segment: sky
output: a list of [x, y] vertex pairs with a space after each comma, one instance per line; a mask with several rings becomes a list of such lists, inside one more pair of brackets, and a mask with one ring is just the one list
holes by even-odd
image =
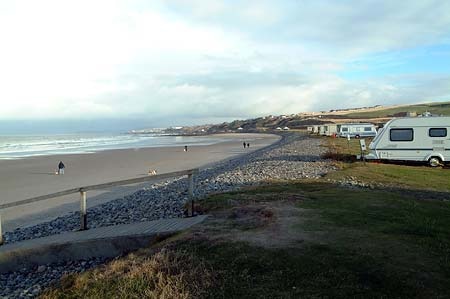
[[176, 0], [128, 1], [0, 0], [0, 129], [24, 125], [48, 122], [53, 126], [67, 122], [75, 127], [90, 124], [98, 126], [155, 127], [209, 123], [263, 116], [353, 107], [440, 101], [450, 101], [450, 1], [417, 0], [401, 1], [292, 0], [256, 1]]

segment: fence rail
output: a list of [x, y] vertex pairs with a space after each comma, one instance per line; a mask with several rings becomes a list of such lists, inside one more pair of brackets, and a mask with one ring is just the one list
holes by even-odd
[[[164, 179], [178, 177], [188, 175], [188, 190], [190, 203], [188, 207], [188, 214], [194, 215], [194, 176], [200, 171], [197, 169], [188, 169], [190, 170], [185, 170], [149, 176], [123, 180], [87, 186], [65, 190], [54, 193], [31, 198], [15, 202], [0, 205], [0, 210], [4, 209], [28, 204], [72, 194], [76, 193], [80, 193], [80, 230], [87, 230], [87, 191], [104, 189], [116, 186], [127, 185], [145, 182], [157, 181]], [[2, 221], [0, 212], [0, 245], [3, 245]]]

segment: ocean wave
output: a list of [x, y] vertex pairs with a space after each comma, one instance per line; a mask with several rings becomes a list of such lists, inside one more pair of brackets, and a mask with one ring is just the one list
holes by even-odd
[[177, 136], [169, 136], [157, 134], [126, 134], [106, 135], [78, 134], [76, 135], [57, 135], [35, 136], [0, 136], [0, 159], [10, 159], [35, 156], [43, 155], [62, 154], [89, 153], [104, 150], [133, 148], [148, 147], [177, 146], [175, 145], [212, 144], [222, 141], [222, 139], [216, 138], [209, 138]]

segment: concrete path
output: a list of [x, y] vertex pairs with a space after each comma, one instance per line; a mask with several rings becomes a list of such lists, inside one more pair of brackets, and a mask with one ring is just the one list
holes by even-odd
[[97, 228], [84, 231], [70, 232], [0, 246], [0, 273], [4, 273], [25, 267], [40, 265], [63, 261], [86, 259], [96, 257], [112, 257], [150, 245], [170, 236], [177, 232], [185, 230], [201, 222], [207, 218], [205, 214], [197, 217], [166, 219], [129, 224], [104, 227]]

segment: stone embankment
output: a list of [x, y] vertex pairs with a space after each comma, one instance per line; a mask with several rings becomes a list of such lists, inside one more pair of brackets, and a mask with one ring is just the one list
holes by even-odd
[[[275, 180], [294, 180], [304, 178], [319, 178], [334, 169], [332, 162], [319, 158], [326, 149], [322, 145], [320, 139], [312, 138], [299, 134], [286, 134], [280, 141], [270, 146], [241, 157], [219, 163], [209, 168], [201, 170], [196, 179], [195, 197], [201, 198], [213, 193], [231, 191], [247, 186], [260, 185]], [[88, 227], [96, 227], [122, 224], [166, 218], [182, 217], [184, 212], [184, 205], [188, 198], [187, 189], [187, 180], [183, 178], [178, 178], [149, 186], [123, 198], [116, 199], [88, 210]], [[66, 265], [48, 265], [33, 269], [23, 269], [17, 272], [0, 275], [0, 297], [15, 298], [35, 297], [42, 289], [66, 273], [83, 271], [101, 263], [100, 259], [88, 261], [74, 262]], [[61, 233], [78, 229], [79, 225], [79, 213], [72, 213], [45, 223], [25, 228], [21, 228], [5, 234], [5, 242], [9, 243]]]

